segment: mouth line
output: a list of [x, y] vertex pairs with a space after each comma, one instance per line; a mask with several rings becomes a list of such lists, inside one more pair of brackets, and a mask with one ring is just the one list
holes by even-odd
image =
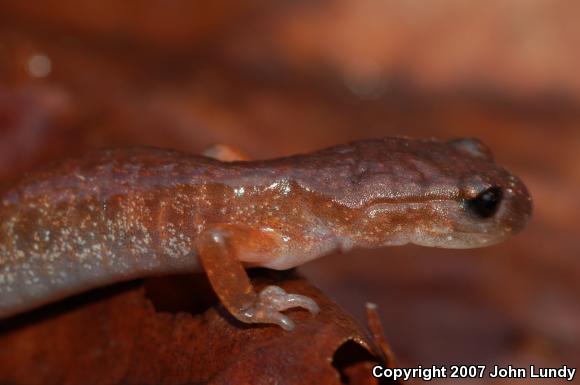
[[462, 249], [477, 248], [492, 245], [500, 242], [507, 237], [501, 235], [479, 232], [459, 230], [453, 230], [453, 232], [431, 232], [426, 234], [420, 232], [410, 237], [410, 243], [411, 243], [421, 246]]

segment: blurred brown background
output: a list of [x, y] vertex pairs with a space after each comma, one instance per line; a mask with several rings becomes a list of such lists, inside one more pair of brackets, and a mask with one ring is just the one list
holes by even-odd
[[533, 221], [523, 234], [489, 249], [454, 251], [406, 247], [332, 255], [304, 266], [303, 272], [361, 321], [365, 301], [378, 303], [388, 337], [403, 366], [462, 363], [561, 366], [580, 366], [580, 120], [580, 3], [566, 0], [441, 1], [437, 2], [374, 0], [240, 2], [236, 1], [195, 2], [48, 0], [41, 2], [0, 0], [0, 180], [5, 182], [47, 162], [103, 146], [145, 144], [197, 152], [215, 142], [231, 144], [259, 159], [306, 151], [354, 139], [394, 135], [450, 137], [475, 136], [490, 144], [498, 160], [528, 183], [536, 205]]

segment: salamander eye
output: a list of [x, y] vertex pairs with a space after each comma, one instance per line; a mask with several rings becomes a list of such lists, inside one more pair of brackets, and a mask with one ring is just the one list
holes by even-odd
[[475, 198], [469, 199], [466, 202], [466, 209], [475, 215], [480, 218], [488, 218], [494, 215], [496, 212], [502, 199], [502, 190], [498, 187], [491, 187], [479, 193]]

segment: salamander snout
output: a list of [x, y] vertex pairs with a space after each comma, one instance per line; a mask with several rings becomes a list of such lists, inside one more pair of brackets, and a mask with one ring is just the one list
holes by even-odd
[[514, 235], [519, 232], [524, 228], [532, 214], [532, 201], [531, 196], [527, 188], [518, 177], [511, 175], [504, 186], [497, 187], [498, 200], [497, 207], [497, 212], [495, 213], [497, 226], [503, 227], [504, 231]]
[[468, 188], [461, 202], [464, 218], [457, 220], [457, 225], [454, 230], [458, 235], [458, 239], [463, 239], [466, 247], [475, 247], [493, 244], [501, 241], [508, 237], [521, 231], [527, 223], [532, 213], [532, 201], [529, 192], [521, 180], [515, 176], [508, 174], [495, 183], [491, 182], [475, 184]]
[[[532, 202], [529, 192], [521, 180], [495, 163], [494, 158], [489, 148], [479, 140], [472, 138], [459, 138], [446, 143], [467, 158], [472, 167], [464, 170], [464, 177], [460, 186], [460, 196], [463, 210], [468, 217], [460, 221], [459, 231], [481, 233], [480, 239], [488, 239], [490, 243], [499, 241], [508, 235], [514, 234], [522, 230], [529, 219], [532, 211]], [[494, 234], [497, 239], [493, 239]]]
[[527, 189], [520, 179], [502, 170], [498, 175], [470, 176], [464, 182], [458, 199], [430, 201], [427, 205], [427, 212], [425, 216], [429, 221], [418, 220], [416, 229], [412, 236], [412, 242], [421, 245], [448, 248], [474, 248], [488, 246], [502, 241], [523, 229], [531, 216], [532, 210], [532, 203], [530, 195]]

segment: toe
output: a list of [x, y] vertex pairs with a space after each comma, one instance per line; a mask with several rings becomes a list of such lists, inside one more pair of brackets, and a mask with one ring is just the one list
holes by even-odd
[[316, 302], [310, 298], [306, 296], [295, 294], [289, 294], [286, 298], [286, 302], [287, 306], [286, 309], [289, 308], [298, 307], [303, 308], [307, 310], [313, 314], [318, 314], [320, 310]]
[[278, 325], [284, 329], [284, 330], [289, 331], [293, 330], [295, 326], [294, 322], [287, 316], [281, 313], [278, 312], [276, 313], [271, 314], [270, 318], [265, 322], [269, 323], [273, 323]]
[[315, 301], [310, 298], [309, 297], [297, 294], [290, 294], [286, 292], [281, 288], [277, 286], [269, 286], [264, 288], [260, 294], [260, 301], [264, 304], [268, 304], [271, 308], [275, 308], [276, 310], [281, 311], [291, 308], [300, 307], [306, 309], [313, 314], [317, 314], [319, 312], [319, 308]]

